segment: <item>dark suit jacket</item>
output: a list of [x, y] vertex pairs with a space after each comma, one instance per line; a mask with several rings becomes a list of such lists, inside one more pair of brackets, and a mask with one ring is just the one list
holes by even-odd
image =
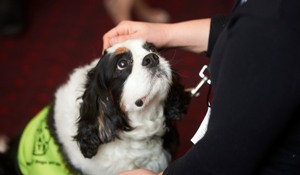
[[214, 96], [212, 104], [212, 109], [207, 131], [203, 139], [198, 142], [194, 147], [181, 158], [176, 161], [165, 170], [164, 174], [185, 175], [219, 175], [223, 174], [234, 175], [241, 175], [282, 174], [286, 175], [295, 174], [300, 174], [300, 19], [300, 0], [248, 0], [246, 4], [236, 6], [225, 25], [223, 30], [212, 45], [210, 66], [212, 85]]

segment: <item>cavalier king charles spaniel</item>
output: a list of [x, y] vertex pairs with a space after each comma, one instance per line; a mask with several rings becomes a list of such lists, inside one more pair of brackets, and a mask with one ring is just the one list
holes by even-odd
[[[163, 171], [171, 160], [171, 156], [174, 152], [178, 143], [177, 133], [172, 120], [177, 120], [182, 118], [186, 112], [190, 99], [190, 95], [179, 82], [179, 76], [172, 70], [168, 61], [159, 54], [153, 45], [142, 40], [129, 40], [123, 43], [117, 44], [105, 51], [102, 57], [85, 66], [75, 69], [68, 81], [57, 90], [54, 102], [37, 115], [30, 123], [35, 123], [36, 129], [31, 129], [28, 125], [17, 143], [5, 154], [17, 153], [18, 171], [24, 174], [62, 174], [115, 175], [122, 171], [140, 168], [144, 168], [157, 172]], [[2, 153], [0, 159], [8, 164], [4, 159], [4, 153]], [[8, 167], [1, 167], [2, 171]], [[48, 154], [51, 158], [45, 158]]]

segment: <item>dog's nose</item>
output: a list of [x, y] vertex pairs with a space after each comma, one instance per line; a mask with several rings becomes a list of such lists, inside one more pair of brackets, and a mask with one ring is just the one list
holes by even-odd
[[158, 55], [155, 54], [155, 53], [151, 53], [147, 55], [146, 55], [143, 60], [142, 65], [150, 68], [153, 67], [157, 66], [159, 63], [159, 59]]

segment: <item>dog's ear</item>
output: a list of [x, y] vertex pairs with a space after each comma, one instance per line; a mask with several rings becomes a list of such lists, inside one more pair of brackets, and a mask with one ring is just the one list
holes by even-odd
[[90, 79], [93, 79], [95, 73], [95, 69], [93, 69], [88, 73], [87, 78], [88, 76], [88, 82], [85, 88], [85, 91], [82, 97], [82, 102], [80, 106], [80, 114], [79, 119], [77, 125], [78, 129], [77, 130], [77, 135], [73, 137], [77, 142], [84, 157], [89, 158], [93, 157], [97, 152], [98, 148], [98, 147], [101, 143], [101, 141], [99, 135], [99, 127], [98, 116], [100, 115], [99, 111], [98, 102], [97, 88], [96, 90], [95, 87], [94, 82]]
[[77, 142], [84, 157], [90, 158], [97, 154], [98, 148], [100, 144], [107, 143], [114, 140], [118, 135], [118, 131], [127, 131], [131, 129], [129, 122], [126, 117], [122, 112], [119, 105], [115, 100], [113, 96], [113, 92], [109, 88], [109, 82], [105, 79], [110, 79], [108, 73], [109, 71], [104, 68], [106, 66], [100, 66], [104, 64], [109, 67], [110, 66], [104, 63], [102, 58], [94, 69], [90, 71], [87, 76], [87, 82], [84, 93], [82, 97], [82, 102], [80, 108], [80, 114], [77, 126], [78, 126], [77, 135], [73, 137]]
[[191, 97], [190, 93], [185, 91], [184, 87], [181, 83], [180, 85], [180, 78], [178, 74], [173, 70], [172, 73], [172, 84], [168, 94], [168, 96], [165, 102], [164, 110], [164, 114], [166, 118], [167, 119], [178, 120], [182, 118], [187, 112], [188, 106], [190, 102], [191, 98]]

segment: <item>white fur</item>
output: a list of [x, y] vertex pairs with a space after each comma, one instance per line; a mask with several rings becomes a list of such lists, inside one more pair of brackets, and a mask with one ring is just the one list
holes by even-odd
[[[158, 75], [152, 76], [148, 69], [140, 65], [143, 59], [149, 52], [142, 48], [144, 41], [140, 40], [135, 40], [116, 45], [108, 50], [108, 53], [113, 53], [118, 47], [126, 47], [131, 51], [134, 63], [132, 71], [125, 83], [124, 86], [120, 105], [124, 106], [130, 120], [130, 125], [135, 128], [133, 131], [120, 133], [120, 138], [110, 143], [100, 145], [96, 155], [90, 159], [84, 157], [80, 151], [78, 144], [74, 141], [73, 136], [75, 136], [77, 131], [77, 127], [76, 123], [79, 115], [79, 107], [81, 102], [78, 98], [82, 96], [87, 78], [87, 72], [97, 64], [98, 60], [93, 61], [91, 64], [77, 69], [72, 73], [69, 80], [66, 84], [59, 88], [56, 94], [55, 116], [55, 122], [60, 142], [62, 142], [64, 150], [74, 166], [82, 170], [85, 174], [92, 175], [114, 175], [119, 173], [120, 171], [138, 168], [146, 168], [154, 171], [159, 172], [165, 169], [170, 160], [170, 155], [162, 147], [162, 141], [161, 137], [165, 132], [164, 124], [165, 120], [163, 113], [163, 100], [166, 98], [171, 81], [171, 71], [168, 63], [164, 58], [159, 57], [161, 71]], [[142, 107], [135, 106], [136, 100], [145, 97], [145, 101]]]

